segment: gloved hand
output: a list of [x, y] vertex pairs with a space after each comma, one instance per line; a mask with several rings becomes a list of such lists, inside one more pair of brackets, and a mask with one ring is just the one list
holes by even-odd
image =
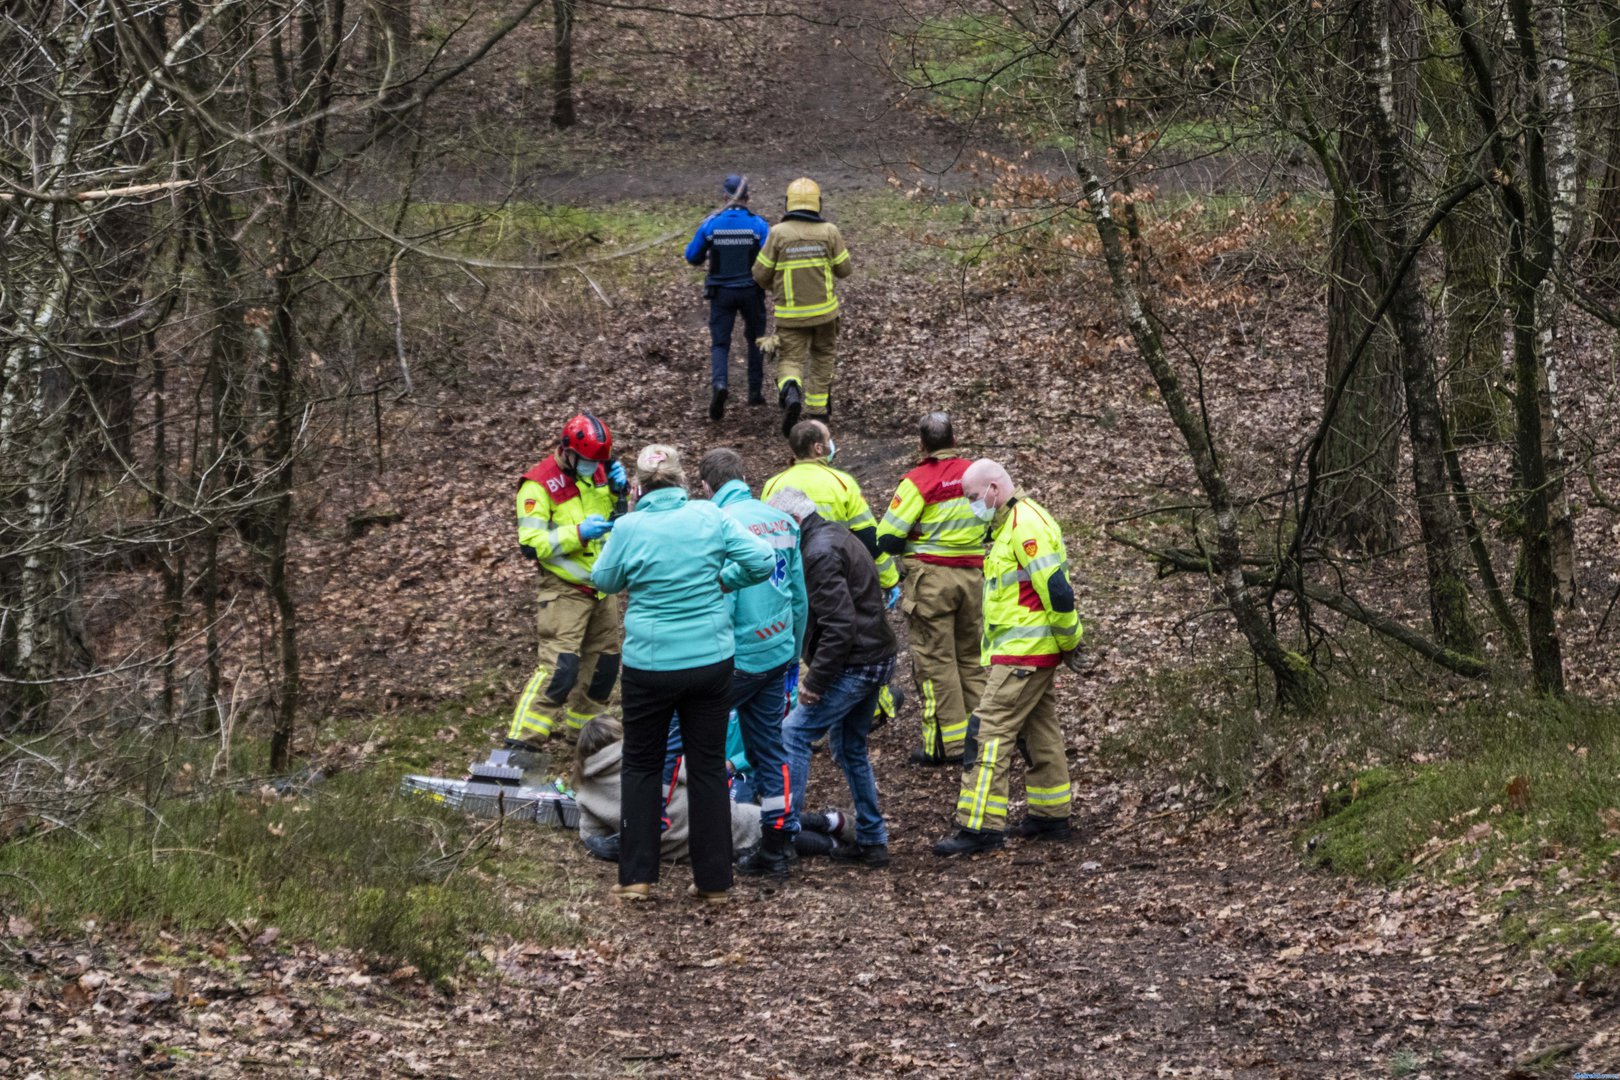
[[624, 466], [620, 461], [613, 460], [608, 468], [608, 481], [610, 491], [616, 494], [621, 494], [628, 490], [629, 483], [627, 473]]
[[599, 514], [591, 514], [577, 527], [581, 541], [588, 543], [596, 540], [612, 531], [613, 523]]
[[886, 609], [892, 609], [900, 602], [902, 594], [900, 584], [896, 584], [888, 589], [885, 598], [885, 605]]

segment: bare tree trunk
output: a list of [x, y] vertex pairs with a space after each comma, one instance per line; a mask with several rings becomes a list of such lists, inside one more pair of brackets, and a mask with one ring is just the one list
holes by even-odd
[[1347, 72], [1338, 148], [1346, 184], [1335, 190], [1327, 306], [1328, 317], [1325, 398], [1339, 396], [1319, 452], [1320, 485], [1311, 527], [1314, 534], [1333, 538], [1347, 550], [1377, 553], [1393, 548], [1397, 537], [1395, 494], [1399, 445], [1401, 379], [1395, 338], [1384, 326], [1377, 327], [1352, 370], [1348, 370], [1355, 345], [1373, 315], [1383, 276], [1376, 262], [1382, 254], [1366, 241], [1370, 196], [1378, 184], [1378, 145], [1367, 128], [1367, 118], [1376, 107], [1364, 71], [1372, 59], [1364, 35], [1350, 34], [1339, 69]]
[[[1469, 614], [1464, 537], [1454, 504], [1445, 462], [1447, 440], [1438, 395], [1437, 369], [1426, 331], [1425, 311], [1416, 272], [1404, 274], [1395, 282], [1390, 314], [1399, 342], [1401, 373], [1406, 394], [1413, 477], [1425, 555], [1432, 626], [1439, 642], [1454, 651], [1476, 653], [1479, 642]], [[1362, 26], [1376, 26], [1378, 36], [1369, 50], [1375, 90], [1372, 116], [1378, 151], [1386, 258], [1393, 259], [1410, 244], [1412, 195], [1409, 140], [1416, 113], [1414, 67], [1408, 60], [1414, 51], [1415, 20], [1407, 0], [1376, 0], [1376, 19], [1363, 19]]]
[[1072, 71], [1074, 165], [1101, 242], [1115, 297], [1140, 354], [1151, 372], [1165, 405], [1188, 447], [1196, 473], [1215, 520], [1217, 543], [1212, 565], [1216, 586], [1256, 657], [1273, 673], [1279, 700], [1292, 707], [1306, 706], [1319, 695], [1320, 682], [1304, 657], [1283, 648], [1243, 578], [1241, 527], [1237, 508], [1221, 471], [1207, 427], [1189, 402], [1155, 326], [1147, 314], [1128, 259], [1123, 231], [1115, 218], [1101, 178], [1101, 166], [1092, 131], [1092, 109], [1087, 82], [1087, 60], [1082, 7], [1074, 0], [1059, 0], [1058, 8], [1064, 46]]
[[1508, 140], [1502, 128], [1491, 60], [1480, 34], [1477, 18], [1464, 0], [1445, 0], [1445, 8], [1459, 34], [1465, 64], [1470, 74], [1473, 103], [1486, 139], [1481, 168], [1490, 179], [1508, 225], [1505, 283], [1511, 305], [1514, 346], [1514, 399], [1516, 466], [1522, 494], [1519, 529], [1523, 538], [1528, 632], [1534, 683], [1543, 693], [1563, 693], [1562, 657], [1554, 606], [1555, 582], [1547, 472], [1541, 428], [1538, 290], [1551, 268], [1553, 255], [1552, 194], [1543, 142], [1545, 120], [1539, 65], [1528, 0], [1508, 0], [1519, 51], [1520, 68], [1530, 101], [1521, 122], [1524, 153], [1522, 180], [1515, 178], [1518, 163], [1509, 161]]
[[[1560, 388], [1562, 347], [1561, 302], [1557, 278], [1548, 273], [1539, 286], [1537, 313], [1542, 374], [1538, 396], [1543, 447], [1548, 473], [1555, 606], [1571, 606], [1576, 596], [1573, 515], [1566, 488], [1568, 462], [1563, 446]], [[1547, 160], [1552, 199], [1552, 241], [1555, 252], [1573, 250], [1577, 171], [1573, 88], [1568, 73], [1568, 48], [1564, 0], [1538, 0], [1536, 20], [1541, 45], [1545, 111]]]
[[573, 91], [573, 34], [578, 0], [553, 0], [554, 28], [553, 111], [552, 121], [555, 127], [564, 128], [573, 126], [577, 120]]

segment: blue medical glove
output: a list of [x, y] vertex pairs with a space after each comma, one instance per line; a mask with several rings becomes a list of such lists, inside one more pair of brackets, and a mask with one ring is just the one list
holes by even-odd
[[599, 514], [591, 514], [578, 527], [581, 540], [588, 543], [597, 540], [613, 530], [613, 523]]
[[899, 603], [902, 594], [900, 586], [897, 584], [890, 587], [886, 594], [885, 601], [886, 609], [891, 609]]
[[614, 460], [608, 468], [609, 489], [616, 494], [622, 493], [628, 489], [628, 478], [625, 468], [621, 462]]

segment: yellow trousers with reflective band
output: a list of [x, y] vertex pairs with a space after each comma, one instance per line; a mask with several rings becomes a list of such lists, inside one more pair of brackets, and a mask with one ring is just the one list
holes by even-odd
[[978, 567], [941, 565], [908, 559], [902, 608], [906, 616], [914, 677], [922, 706], [922, 749], [938, 760], [961, 755], [969, 718], [977, 707], [986, 683], [987, 669], [981, 665], [980, 644], [982, 617], [983, 575]]
[[566, 584], [549, 573], [542, 573], [537, 616], [538, 662], [515, 707], [508, 735], [509, 739], [539, 743], [554, 732], [559, 714], [564, 716], [567, 736], [572, 740], [587, 720], [607, 710], [619, 667], [621, 647], [620, 625], [617, 597], [595, 597]]
[[777, 363], [777, 384], [780, 389], [789, 380], [800, 382], [803, 395], [803, 411], [805, 416], [824, 416], [828, 413], [831, 387], [835, 372], [838, 319], [817, 326], [801, 328], [777, 324], [779, 347]]
[[1064, 743], [1055, 708], [1054, 669], [993, 665], [969, 736], [956, 818], [961, 827], [978, 831], [1005, 831], [1007, 819], [1009, 763], [1021, 743], [1028, 756], [1025, 789], [1029, 817], [1066, 818], [1070, 815], [1070, 781]]

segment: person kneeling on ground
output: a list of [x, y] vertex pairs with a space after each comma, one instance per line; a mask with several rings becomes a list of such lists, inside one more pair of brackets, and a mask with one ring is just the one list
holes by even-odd
[[[622, 728], [616, 720], [605, 715], [588, 721], [581, 730], [572, 778], [580, 811], [578, 830], [581, 842], [593, 856], [612, 862], [618, 861], [621, 814]], [[672, 862], [685, 861], [689, 854], [689, 819], [684, 766], [678, 759], [662, 811], [663, 829], [660, 838], [660, 859]], [[794, 839], [798, 855], [830, 855], [837, 846], [854, 842], [853, 819], [841, 810], [831, 810], [801, 815], [801, 834]], [[760, 844], [760, 807], [751, 803], [732, 803], [731, 824], [733, 847], [740, 854], [750, 853]]]

